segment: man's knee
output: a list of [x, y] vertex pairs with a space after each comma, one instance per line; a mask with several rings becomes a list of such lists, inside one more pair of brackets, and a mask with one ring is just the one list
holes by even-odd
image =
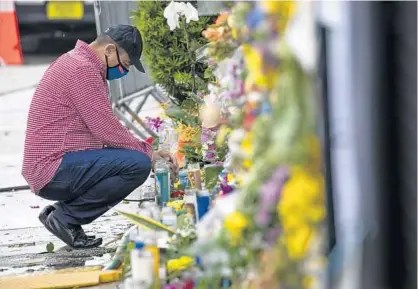
[[134, 151], [132, 154], [133, 168], [133, 172], [135, 175], [135, 179], [136, 179], [142, 184], [148, 177], [150, 173], [151, 169], [151, 161], [149, 157], [143, 153]]

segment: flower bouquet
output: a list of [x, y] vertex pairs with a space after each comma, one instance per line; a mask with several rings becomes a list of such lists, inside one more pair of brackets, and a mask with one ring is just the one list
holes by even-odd
[[[294, 29], [298, 23], [293, 20], [294, 13], [309, 10], [300, 3], [298, 10], [293, 2], [260, 1], [235, 4], [225, 21], [233, 33], [221, 36], [234, 38], [229, 43], [239, 43], [239, 48], [225, 58], [223, 51], [218, 53], [215, 47], [211, 52], [218, 65], [216, 71], [217, 81], [214, 93], [218, 99], [217, 104], [227, 113], [227, 121], [224, 125], [232, 130], [227, 138], [232, 160], [233, 173], [239, 193], [235, 209], [224, 217], [222, 227], [217, 234], [215, 245], [211, 241], [211, 250], [222, 250], [227, 256], [224, 266], [227, 270], [223, 274], [228, 274], [236, 288], [250, 287], [255, 288], [311, 288], [318, 277], [318, 266], [311, 266], [323, 260], [321, 248], [325, 215], [324, 183], [320, 168], [320, 147], [316, 132], [315, 105], [313, 96], [314, 86], [310, 53], [303, 53], [294, 45], [309, 25], [300, 30]], [[229, 84], [235, 78], [235, 84]], [[209, 37], [212, 42], [218, 41]], [[199, 244], [205, 241], [198, 239]], [[222, 197], [217, 202], [222, 202]]]

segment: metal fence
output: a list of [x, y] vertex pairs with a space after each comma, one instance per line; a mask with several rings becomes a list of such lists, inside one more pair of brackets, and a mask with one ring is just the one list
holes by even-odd
[[[138, 115], [140, 111], [149, 98], [151, 96], [160, 103], [169, 101], [167, 95], [156, 85], [152, 81], [147, 74], [139, 72], [132, 68], [129, 74], [125, 77], [121, 79], [110, 82], [110, 92], [111, 100], [114, 105], [114, 111], [125, 124], [129, 128], [142, 138], [146, 138], [146, 133], [155, 136], [153, 132], [146, 127]], [[96, 26], [98, 35], [105, 31], [110, 26], [121, 24], [133, 24], [131, 20], [131, 13], [138, 8], [138, 1], [95, 1], [94, 3]], [[223, 8], [223, 1], [198, 1], [198, 9], [200, 15], [212, 15], [216, 14]], [[142, 100], [133, 108], [131, 104], [132, 100], [142, 97]], [[142, 126], [145, 130], [140, 130], [134, 124], [135, 122]], [[144, 66], [146, 72], [148, 67]], [[126, 116], [129, 115], [130, 119]]]

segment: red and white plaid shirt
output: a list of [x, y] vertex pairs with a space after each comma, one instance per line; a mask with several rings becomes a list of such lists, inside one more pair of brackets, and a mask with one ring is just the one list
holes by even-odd
[[113, 113], [108, 95], [109, 91], [105, 77], [106, 67], [93, 50], [84, 41], [78, 41], [74, 49], [58, 58], [46, 71], [36, 89], [30, 107], [27, 125], [22, 174], [30, 186], [33, 192], [37, 192], [52, 180], [58, 168], [65, 153], [93, 149], [101, 149], [105, 146], [129, 149], [143, 152], [152, 157], [152, 146], [136, 138], [124, 127]]

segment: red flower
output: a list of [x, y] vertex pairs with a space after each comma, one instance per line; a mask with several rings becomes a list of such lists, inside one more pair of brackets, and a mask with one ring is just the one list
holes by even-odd
[[253, 114], [252, 113], [248, 113], [244, 118], [243, 125], [246, 130], [250, 130], [254, 121], [255, 121], [255, 118]]
[[147, 144], [152, 145], [154, 141], [154, 138], [152, 137], [150, 137], [146, 139], [146, 143], [149, 143]]
[[185, 192], [181, 190], [176, 190], [178, 191], [173, 191], [171, 194], [171, 198], [178, 198], [182, 196], [184, 196]]

